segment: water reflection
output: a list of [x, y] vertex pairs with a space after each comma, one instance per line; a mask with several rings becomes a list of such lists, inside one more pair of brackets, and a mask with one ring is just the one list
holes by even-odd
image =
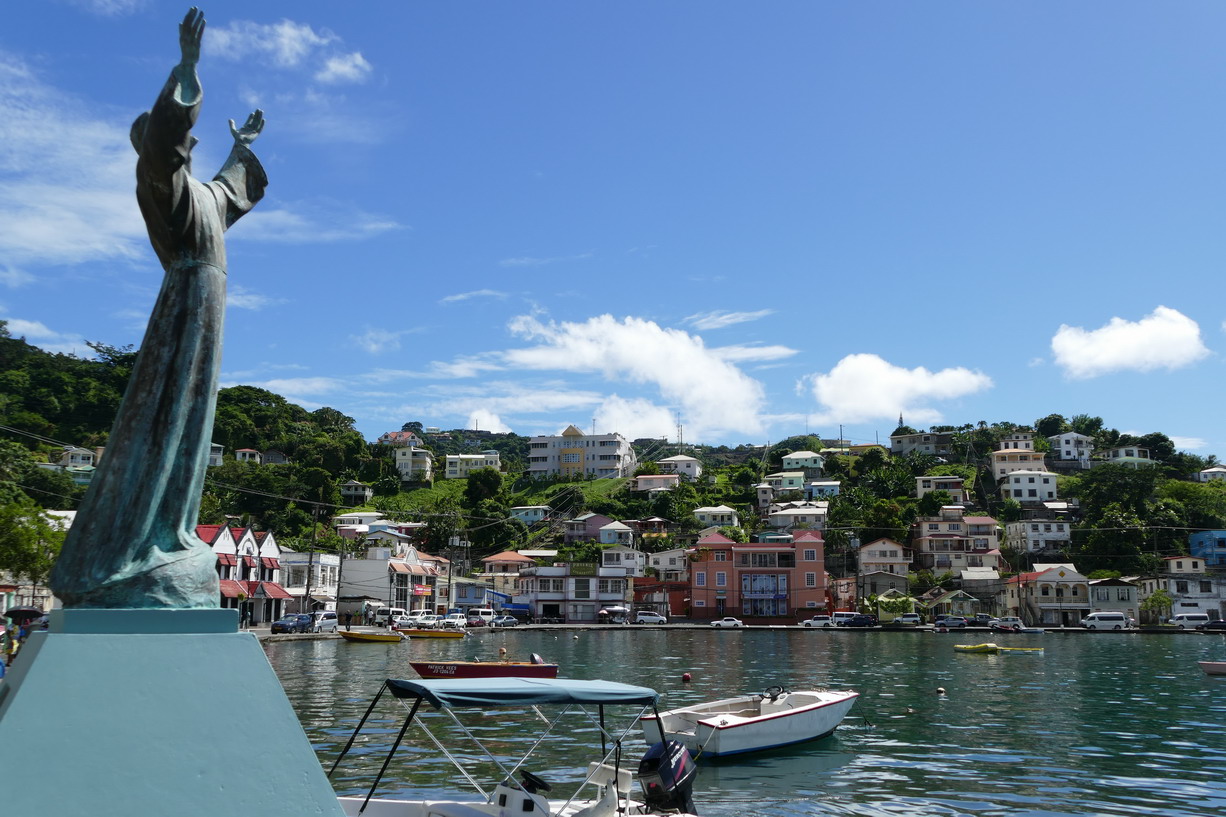
[[[528, 630], [489, 633], [460, 641], [354, 644], [332, 640], [267, 643], [266, 650], [321, 758], [330, 764], [385, 677], [413, 677], [409, 658], [494, 660], [503, 645], [514, 659], [536, 652], [561, 664], [563, 677], [610, 679], [650, 686], [662, 692], [661, 709], [773, 686], [855, 688], [863, 697], [834, 737], [808, 745], [704, 766], [694, 794], [703, 815], [922, 814], [1217, 814], [1226, 810], [1226, 741], [1221, 726], [1226, 717], [1226, 682], [1202, 675], [1194, 662], [1226, 652], [1220, 638], [1137, 636], [1012, 636], [1010, 644], [1045, 646], [1044, 655], [960, 655], [951, 647], [969, 638], [911, 633], [858, 633], [787, 630], [718, 632], [638, 628], [570, 634]], [[464, 785], [435, 751], [415, 740], [389, 770], [393, 790], [442, 793]], [[365, 790], [401, 722], [390, 707], [361, 739], [336, 785], [347, 794]], [[565, 781], [578, 772], [563, 738], [547, 746], [539, 768]], [[489, 716], [480, 728], [510, 754], [525, 749], [525, 738]], [[643, 747], [637, 736], [627, 752], [636, 757]]]

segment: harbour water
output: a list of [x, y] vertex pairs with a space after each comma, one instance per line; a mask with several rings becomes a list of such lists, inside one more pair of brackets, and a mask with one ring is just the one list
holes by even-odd
[[[429, 640], [387, 645], [322, 640], [267, 642], [266, 651], [322, 761], [330, 765], [385, 677], [415, 678], [409, 658], [495, 659], [501, 646], [514, 658], [536, 653], [561, 664], [563, 677], [608, 679], [653, 687], [662, 693], [660, 709], [773, 686], [849, 688], [862, 692], [860, 701], [833, 737], [796, 748], [703, 766], [694, 790], [698, 810], [704, 815], [1220, 815], [1226, 812], [1226, 680], [1202, 674], [1196, 660], [1226, 660], [1226, 639], [1219, 635], [1063, 634], [996, 636], [1001, 644], [1045, 647], [1043, 654], [955, 654], [953, 644], [986, 641], [988, 635], [828, 631], [781, 629], [715, 631], [634, 627], [621, 630], [505, 630], [454, 641]], [[382, 794], [471, 791], [440, 753], [417, 740], [393, 763], [380, 790]], [[403, 717], [397, 705], [381, 706], [382, 716], [333, 779], [340, 793], [365, 793]], [[553, 782], [579, 781], [578, 769], [566, 734], [525, 767]], [[501, 752], [526, 751], [531, 733], [505, 728], [500, 717], [481, 716], [478, 733]], [[643, 747], [637, 730], [629, 753], [637, 758]], [[478, 767], [479, 755], [464, 748], [461, 756]]]

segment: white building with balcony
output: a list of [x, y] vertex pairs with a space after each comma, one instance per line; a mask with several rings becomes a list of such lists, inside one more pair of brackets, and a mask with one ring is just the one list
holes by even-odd
[[494, 449], [476, 454], [446, 454], [444, 478], [449, 479], [466, 478], [474, 471], [485, 468], [491, 468], [497, 471], [501, 471], [500, 453]]
[[1005, 523], [1005, 545], [1018, 552], [1066, 551], [1070, 545], [1072, 526], [1069, 522], [1052, 518], [1036, 519], [1032, 518]]
[[631, 476], [637, 467], [637, 458], [629, 441], [617, 433], [587, 435], [571, 424], [560, 435], [531, 437], [528, 446], [528, 476], [536, 478], [559, 476], [566, 478], [622, 478]]
[[596, 622], [598, 611], [610, 606], [627, 606], [632, 598], [632, 580], [625, 567], [607, 567], [586, 563], [556, 563], [551, 566], [524, 567], [520, 572], [520, 590], [514, 598], [514, 603], [526, 605], [533, 619], [560, 619], [567, 622]]
[[1057, 500], [1057, 474], [1044, 470], [1030, 470], [1021, 469], [1010, 472], [1000, 482], [1000, 494], [1002, 499], [1012, 499], [1020, 503], [1039, 503]]
[[402, 482], [430, 482], [433, 477], [433, 454], [428, 450], [411, 446], [400, 446], [395, 448], [394, 461]]
[[1093, 450], [1093, 440], [1090, 436], [1071, 431], [1047, 437], [1050, 448], [1050, 454], [1053, 460], [1063, 462], [1077, 462], [1082, 469], [1089, 469]]
[[693, 512], [695, 519], [701, 524], [705, 526], [730, 527], [738, 527], [740, 523], [738, 513], [728, 506], [722, 505], [718, 506], [707, 506], [696, 508]]
[[696, 481], [700, 478], [703, 472], [701, 462], [696, 458], [686, 455], [676, 455], [659, 460], [657, 463], [662, 473], [674, 473], [679, 475], [684, 479], [691, 482]]

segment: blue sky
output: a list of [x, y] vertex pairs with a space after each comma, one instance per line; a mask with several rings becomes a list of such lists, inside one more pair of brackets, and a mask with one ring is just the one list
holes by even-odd
[[[254, 147], [271, 176], [266, 199], [228, 233], [229, 292], [222, 383], [264, 386], [312, 409], [328, 404], [354, 417], [369, 439], [414, 419], [429, 425], [551, 435], [572, 422], [586, 430], [676, 439], [679, 422], [687, 442], [760, 444], [805, 432], [884, 441], [902, 413], [909, 425], [1032, 420], [1050, 413], [1098, 415], [1123, 432], [1164, 431], [1189, 451], [1221, 454], [1226, 188], [1226, 5], [1216, 3], [590, 2], [209, 2], [201, 77], [205, 95], [193, 168], [207, 178], [229, 151], [228, 121], [261, 106], [269, 124]], [[187, 6], [132, 0], [63, 1], [0, 6], [0, 314], [13, 332], [46, 349], [88, 354], [84, 340], [138, 345], [162, 277], [135, 205], [129, 123], [152, 102], [178, 56], [176, 27]]]

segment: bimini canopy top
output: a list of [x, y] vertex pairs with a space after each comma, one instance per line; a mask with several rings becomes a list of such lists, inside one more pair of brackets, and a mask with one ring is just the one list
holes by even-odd
[[546, 704], [652, 705], [656, 702], [659, 693], [649, 688], [599, 680], [542, 679], [508, 677], [493, 678], [425, 680], [409, 680], [387, 679], [386, 686], [396, 698], [421, 698], [436, 707], [480, 706], [489, 707]]

